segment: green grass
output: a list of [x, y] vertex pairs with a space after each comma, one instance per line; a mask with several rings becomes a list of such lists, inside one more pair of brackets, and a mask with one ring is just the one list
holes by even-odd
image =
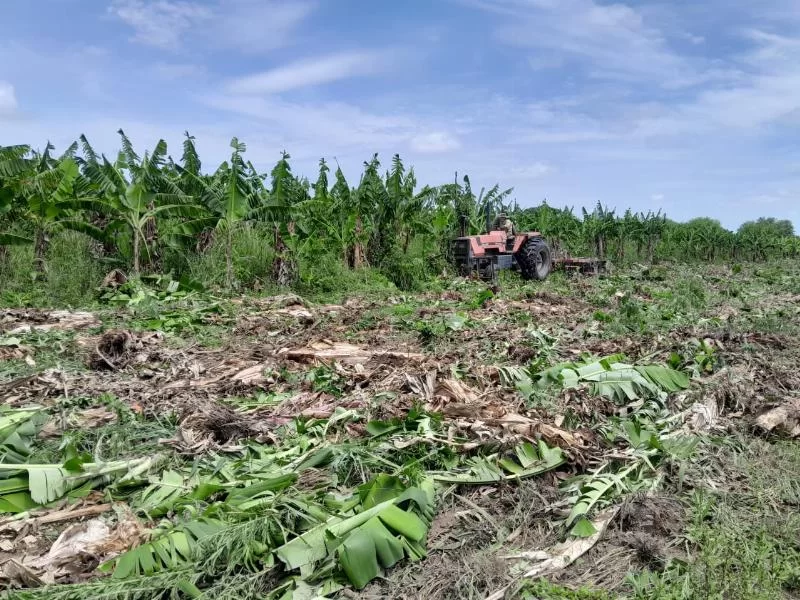
[[105, 274], [114, 267], [105, 264], [98, 258], [96, 244], [85, 236], [76, 232], [64, 231], [53, 235], [47, 252], [45, 273], [37, 273], [33, 267], [33, 246], [9, 246], [7, 260], [0, 268], [0, 305], [12, 306], [73, 307], [92, 305]]
[[13, 338], [19, 340], [20, 344], [30, 349], [29, 357], [34, 363], [22, 359], [11, 359], [0, 362], [0, 381], [30, 375], [46, 369], [58, 369], [66, 371], [79, 371], [85, 368], [85, 358], [83, 352], [75, 343], [75, 333], [68, 331], [59, 331], [55, 330], [47, 332], [35, 332], [20, 334], [12, 336], [0, 336], [0, 340]]
[[158, 454], [172, 454], [160, 441], [172, 437], [175, 433], [177, 424], [172, 416], [163, 416], [156, 418], [148, 418], [135, 414], [128, 405], [110, 394], [104, 394], [97, 398], [87, 398], [77, 397], [60, 401], [56, 412], [66, 418], [70, 412], [92, 407], [105, 407], [116, 415], [116, 421], [97, 427], [92, 427], [90, 423], [85, 427], [66, 429], [61, 437], [49, 439], [38, 445], [35, 453], [30, 462], [50, 463], [63, 461], [63, 449], [70, 445], [79, 453], [89, 453], [98, 461], [120, 460]]
[[742, 451], [722, 450], [715, 461], [726, 489], [718, 490], [698, 488], [691, 495], [691, 520], [685, 533], [685, 542], [691, 553], [690, 561], [674, 561], [662, 572], [643, 571], [630, 576], [631, 599], [638, 600], [656, 598], [666, 600], [771, 600], [800, 596], [800, 512], [800, 446], [795, 442], [780, 442], [773, 444], [757, 440], [746, 440], [746, 447]]
[[524, 582], [516, 592], [513, 597], [522, 600], [614, 600], [615, 596], [603, 590], [595, 590], [587, 587], [583, 587], [576, 589], [572, 589], [548, 582], [547, 580], [535, 580], [537, 581]]

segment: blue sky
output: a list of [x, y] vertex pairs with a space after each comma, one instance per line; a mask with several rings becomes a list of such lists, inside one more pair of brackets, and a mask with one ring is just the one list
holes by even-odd
[[336, 158], [355, 185], [363, 161], [378, 151], [386, 164], [397, 151], [414, 167], [422, 184], [451, 181], [455, 172], [469, 174], [475, 186], [513, 186], [519, 204], [592, 205], [598, 200], [621, 211], [663, 208], [674, 219], [713, 216], [732, 229], [745, 220], [765, 215], [791, 219], [800, 230], [800, 4], [794, 0], [678, 0], [611, 2], [596, 0], [407, 0], [403, 2], [350, 0], [5, 0], [0, 30], [0, 144], [27, 143], [41, 147], [48, 139], [61, 148], [84, 132], [97, 148], [113, 154], [118, 147], [117, 128], [124, 128], [139, 149], [152, 147], [163, 136], [177, 157], [184, 129], [196, 136], [205, 167], [212, 168], [226, 158], [233, 135], [248, 143], [248, 158], [267, 171], [285, 148], [292, 155], [294, 171], [314, 178], [319, 157]]

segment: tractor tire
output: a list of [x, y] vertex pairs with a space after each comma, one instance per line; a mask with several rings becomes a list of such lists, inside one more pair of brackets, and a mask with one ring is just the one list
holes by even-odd
[[517, 254], [516, 258], [520, 271], [521, 275], [524, 280], [545, 280], [550, 274], [552, 267], [552, 260], [550, 248], [544, 240], [540, 238], [530, 238], [522, 247]]

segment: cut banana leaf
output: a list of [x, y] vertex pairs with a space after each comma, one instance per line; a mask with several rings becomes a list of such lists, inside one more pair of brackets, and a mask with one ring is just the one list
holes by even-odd
[[[97, 486], [111, 481], [151, 463], [152, 459], [145, 458], [128, 461], [118, 461], [106, 463], [88, 463], [81, 465], [80, 471], [70, 471], [57, 464], [0, 464], [0, 499], [7, 493], [26, 491], [37, 505], [44, 505], [73, 493], [80, 495]], [[2, 479], [4, 474], [11, 478]]]
[[469, 462], [469, 470], [464, 473], [442, 473], [433, 475], [435, 480], [444, 483], [483, 485], [532, 477], [556, 468], [565, 462], [565, 457], [559, 447], [549, 448], [543, 441], [539, 441], [537, 448], [528, 442], [517, 447], [515, 451], [517, 461], [510, 458], [498, 458], [494, 456], [472, 458]]
[[143, 544], [124, 553], [112, 560], [102, 564], [99, 569], [106, 572], [113, 569], [113, 578], [120, 579], [138, 575], [149, 575], [159, 571], [179, 568], [189, 562], [193, 556], [195, 550], [203, 539], [222, 530], [226, 526], [220, 521], [205, 518], [185, 523], [147, 543]]
[[433, 482], [426, 479], [420, 486], [409, 488], [399, 493], [403, 486], [391, 476], [379, 476], [360, 490], [366, 502], [373, 502], [378, 498], [394, 494], [395, 498], [389, 498], [368, 508], [362, 507], [362, 512], [346, 518], [334, 517], [276, 549], [274, 554], [290, 569], [300, 569], [301, 575], [310, 571], [313, 564], [335, 557], [352, 584], [359, 589], [380, 573], [380, 569], [390, 567], [406, 556], [414, 560], [425, 556], [424, 542], [433, 513]]
[[350, 535], [341, 545], [338, 551], [340, 563], [350, 582], [358, 589], [362, 589], [365, 585], [379, 574], [381, 567], [387, 568], [392, 566], [402, 559], [405, 555], [403, 544], [384, 526], [380, 519], [372, 518]]

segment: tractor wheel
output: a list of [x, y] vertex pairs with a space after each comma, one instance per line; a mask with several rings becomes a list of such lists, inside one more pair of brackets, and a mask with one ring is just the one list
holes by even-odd
[[520, 269], [521, 275], [524, 280], [543, 280], [547, 278], [552, 268], [552, 261], [550, 249], [544, 240], [539, 238], [531, 238], [525, 243], [517, 254], [516, 258]]

